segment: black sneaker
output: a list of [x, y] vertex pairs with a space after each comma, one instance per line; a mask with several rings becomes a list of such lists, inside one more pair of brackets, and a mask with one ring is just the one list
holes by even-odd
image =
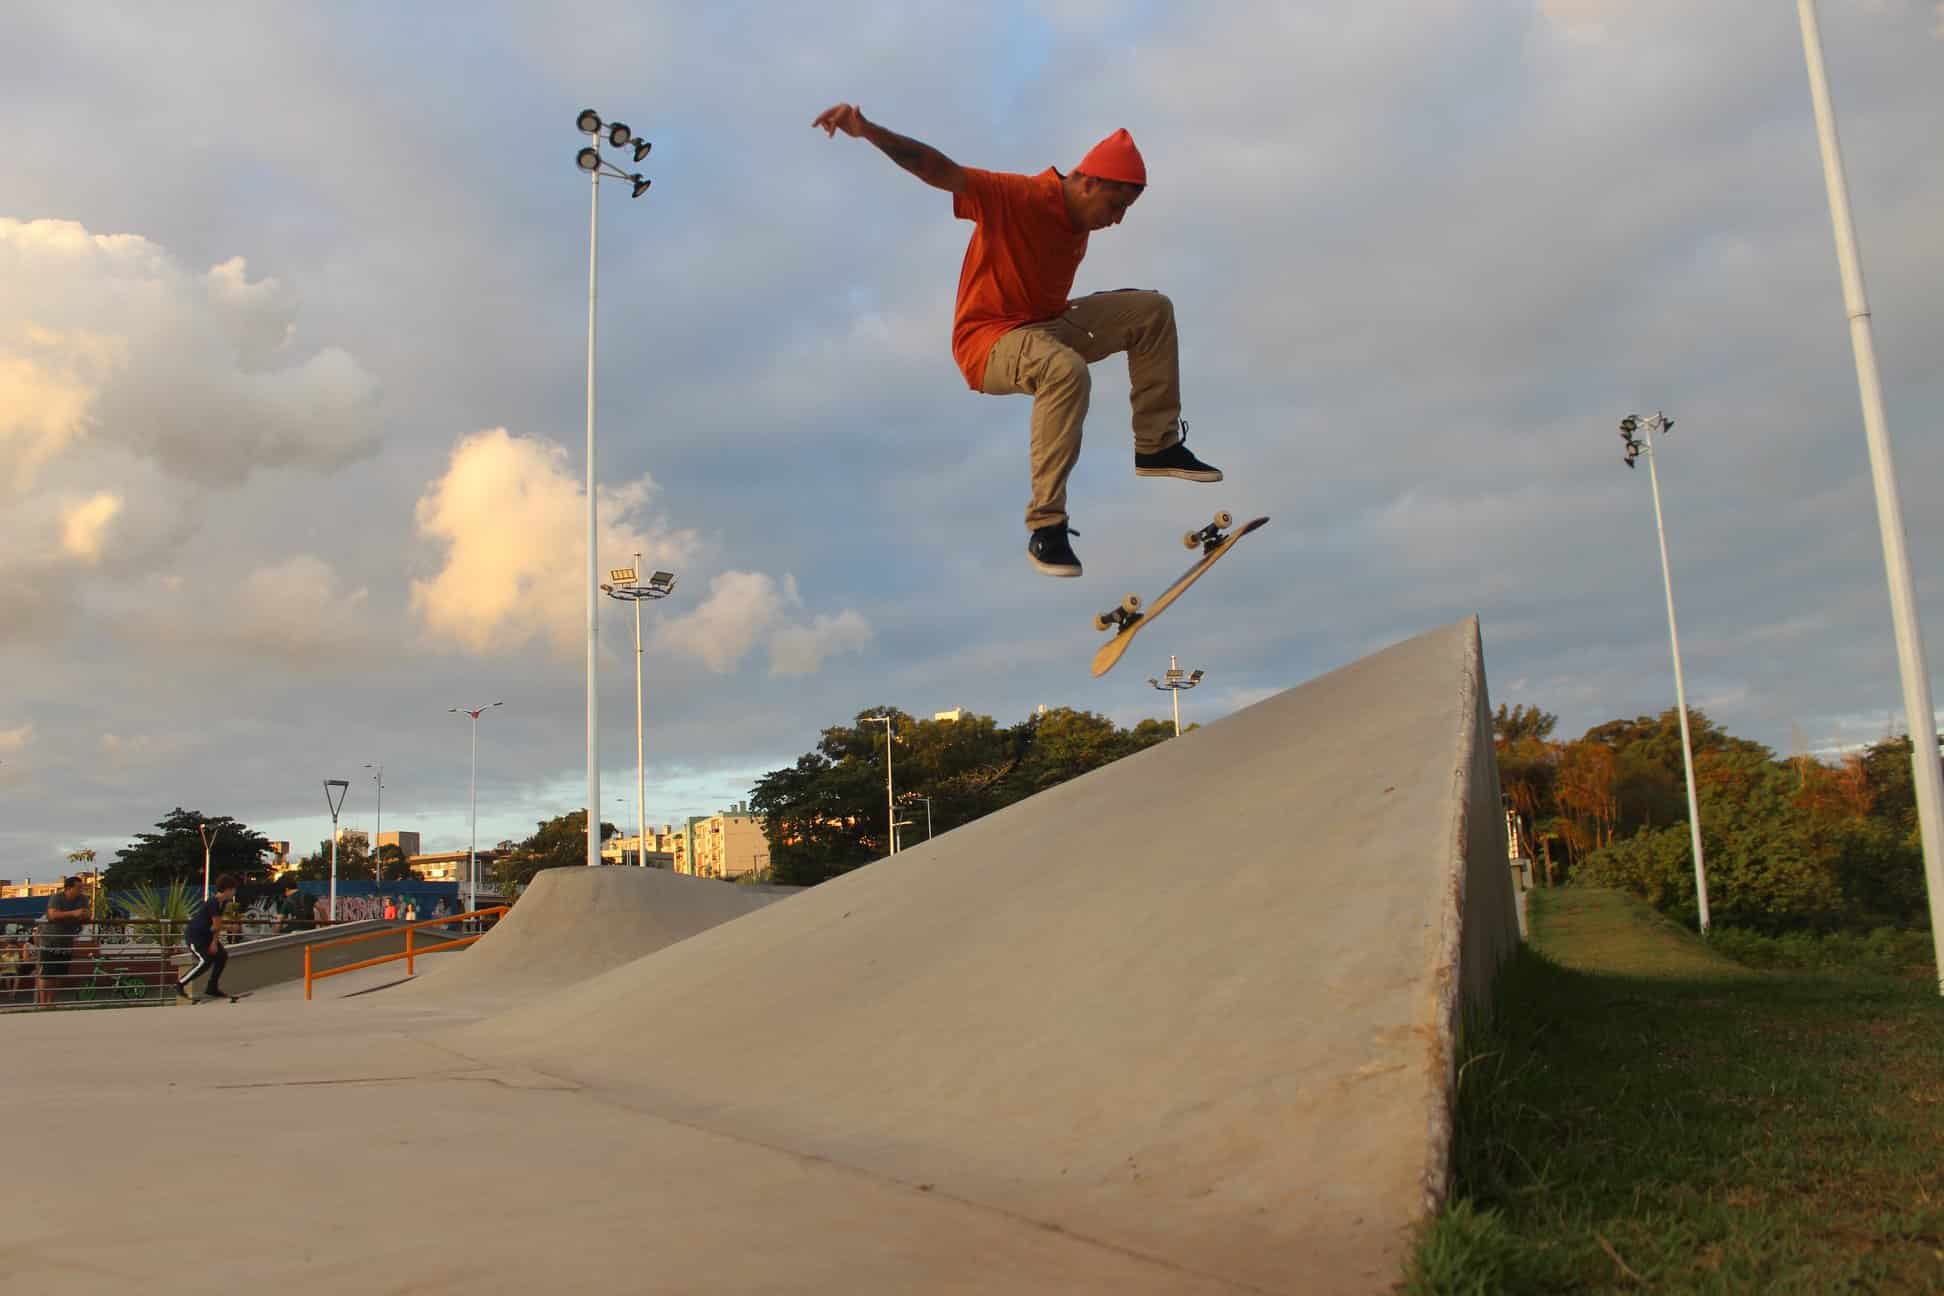
[[1079, 577], [1082, 573], [1082, 566], [1066, 537], [1079, 534], [1063, 522], [1034, 529], [1027, 548], [1030, 561], [1043, 573], [1057, 577]]
[[1134, 455], [1136, 476], [1171, 477], [1200, 482], [1218, 482], [1224, 479], [1221, 470], [1199, 460], [1186, 446], [1187, 422], [1183, 419], [1179, 425], [1180, 437], [1174, 445], [1156, 453]]
[[180, 984], [176, 984], [175, 989], [176, 997], [184, 1001], [190, 1001], [194, 998], [189, 991]]

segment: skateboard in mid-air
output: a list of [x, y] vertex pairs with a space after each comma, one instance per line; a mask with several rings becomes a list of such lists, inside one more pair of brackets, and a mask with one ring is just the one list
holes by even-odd
[[1246, 535], [1266, 524], [1270, 518], [1265, 516], [1252, 519], [1230, 532], [1235, 520], [1229, 512], [1215, 513], [1211, 524], [1188, 532], [1182, 537], [1185, 548], [1202, 550], [1202, 557], [1146, 607], [1137, 594], [1130, 594], [1117, 606], [1094, 616], [1094, 626], [1097, 631], [1116, 630], [1114, 636], [1098, 650], [1093, 659], [1092, 675], [1099, 678], [1118, 662], [1136, 633], [1162, 612]]

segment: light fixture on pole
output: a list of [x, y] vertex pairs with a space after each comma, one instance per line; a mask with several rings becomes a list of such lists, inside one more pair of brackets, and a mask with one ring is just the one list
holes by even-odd
[[[1645, 421], [1631, 414], [1622, 419], [1619, 426], [1624, 445], [1624, 461], [1631, 470], [1642, 453], [1648, 457], [1660, 555], [1663, 570], [1683, 753], [1698, 906], [1699, 929], [1704, 938], [1709, 934], [1711, 925], [1690, 731], [1671, 582], [1671, 575], [1653, 445], [1653, 431], [1669, 432], [1675, 422], [1659, 413]], [[1637, 439], [1635, 432], [1645, 433]]]
[[[599, 603], [597, 539], [598, 514], [595, 425], [595, 380], [599, 181], [604, 178], [626, 180], [632, 187], [632, 197], [639, 198], [651, 184], [638, 173], [624, 173], [602, 158], [599, 145], [604, 141], [619, 149], [635, 141], [632, 131], [623, 123], [604, 123], [596, 111], [588, 108], [577, 115], [577, 129], [591, 138], [591, 145], [578, 150], [577, 167], [590, 175], [590, 254], [588, 284], [588, 333], [586, 387], [586, 608], [587, 620], [586, 653], [587, 819], [586, 864], [600, 866], [600, 835], [597, 695], [598, 689], [597, 637]], [[637, 161], [648, 152], [646, 141], [639, 141], [635, 150]]]
[[[339, 812], [348, 793], [349, 781], [341, 779], [326, 779], [324, 785], [332, 823], [329, 900], [328, 915], [331, 922], [337, 922], [337, 857]], [[333, 789], [337, 789], [337, 797], [333, 799]]]
[[207, 900], [210, 893], [211, 847], [225, 825], [218, 824], [214, 833], [208, 831], [207, 821], [199, 821], [199, 832], [203, 841], [205, 852], [205, 863], [203, 879], [203, 899]]
[[1834, 113], [1827, 82], [1814, 0], [1798, 0], [1798, 10], [1858, 383], [1896, 639], [1905, 711], [1912, 741], [1913, 777], [1940, 995], [1944, 993], [1944, 768], [1940, 764], [1934, 707], [1891, 443], [1875, 354], [1870, 310], [1851, 212]]
[[884, 723], [886, 730], [887, 814], [889, 829], [888, 852], [892, 856], [897, 853], [895, 796], [893, 788], [892, 749], [893, 736], [892, 732], [893, 716], [888, 715], [860, 717], [863, 723]]
[[374, 896], [382, 892], [383, 879], [382, 874], [382, 779], [383, 767], [382, 763], [366, 763], [363, 768], [376, 771], [373, 776], [377, 792], [374, 833], [372, 843], [375, 891]]
[[1179, 737], [1181, 733], [1179, 710], [1179, 695], [1182, 690], [1191, 689], [1199, 684], [1205, 672], [1198, 668], [1190, 674], [1179, 670], [1175, 654], [1170, 656], [1170, 666], [1161, 680], [1151, 677], [1148, 682], [1156, 689], [1170, 692], [1173, 696], [1173, 716], [1175, 737]]
[[450, 707], [449, 713], [467, 715], [471, 721], [471, 776], [469, 782], [469, 835], [467, 912], [477, 910], [476, 890], [477, 876], [476, 853], [476, 782], [477, 760], [477, 722], [483, 711], [504, 705], [501, 700], [475, 708]]
[[637, 789], [638, 865], [646, 866], [645, 800], [645, 754], [643, 720], [643, 648], [640, 605], [643, 600], [658, 600], [671, 594], [678, 578], [674, 573], [659, 570], [652, 573], [645, 585], [636, 582], [642, 554], [636, 552], [637, 567], [610, 570], [610, 583], [600, 587], [610, 597], [634, 603], [634, 641], [636, 661]]

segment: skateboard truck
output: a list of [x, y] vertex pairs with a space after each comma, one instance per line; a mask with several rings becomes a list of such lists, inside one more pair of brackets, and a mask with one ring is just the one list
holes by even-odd
[[1128, 626], [1141, 619], [1143, 602], [1138, 594], [1130, 593], [1115, 607], [1094, 616], [1094, 629], [1104, 632], [1111, 627], [1118, 628]]
[[1227, 511], [1220, 511], [1213, 515], [1212, 523], [1199, 529], [1186, 532], [1183, 537], [1184, 547], [1188, 549], [1202, 548], [1204, 554], [1212, 553], [1226, 538], [1224, 534], [1233, 524], [1232, 514]]

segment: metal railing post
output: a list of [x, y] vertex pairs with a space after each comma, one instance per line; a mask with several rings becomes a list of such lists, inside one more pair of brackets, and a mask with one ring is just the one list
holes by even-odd
[[304, 951], [304, 967], [305, 997], [306, 1001], [310, 1001], [312, 997], [312, 946], [306, 945]]

